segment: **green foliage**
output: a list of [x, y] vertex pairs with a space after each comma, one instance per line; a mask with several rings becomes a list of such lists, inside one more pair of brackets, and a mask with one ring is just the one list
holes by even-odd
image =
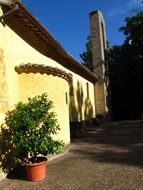
[[87, 38], [86, 49], [86, 51], [81, 54], [80, 55], [81, 59], [83, 60], [82, 64], [90, 70], [92, 70], [92, 58], [91, 43], [91, 39], [89, 35]]
[[130, 40], [130, 45], [136, 46], [136, 48], [140, 45], [142, 45], [143, 47], [143, 34], [142, 36], [143, 32], [143, 12], [139, 12], [134, 16], [125, 18], [126, 26], [121, 27], [120, 30], [121, 31], [123, 31], [125, 36], [126, 36], [126, 40], [125, 43], [128, 43]]
[[138, 12], [137, 14], [131, 17], [125, 18], [126, 25], [120, 28], [120, 31], [123, 31], [125, 36], [125, 40], [123, 44], [119, 46], [113, 46], [108, 53], [109, 63], [109, 69], [110, 83], [112, 98], [113, 117], [118, 120], [123, 119], [140, 119], [143, 112], [143, 103], [142, 99], [143, 95], [143, 12]]
[[27, 103], [19, 102], [12, 111], [9, 111], [6, 115], [5, 122], [6, 120], [7, 131], [10, 133], [11, 137], [11, 141], [16, 152], [20, 153], [18, 155], [14, 156], [15, 161], [19, 162], [28, 161], [29, 157], [35, 162], [36, 162], [38, 154], [43, 155], [44, 155], [57, 153], [59, 149], [60, 148], [64, 145], [62, 141], [59, 141], [53, 140], [52, 136], [56, 134], [60, 129], [58, 122], [55, 116], [55, 113], [50, 110], [54, 107], [52, 101], [48, 100], [47, 95], [45, 94], [40, 95], [42, 96], [37, 96], [33, 98], [28, 98], [28, 102]]

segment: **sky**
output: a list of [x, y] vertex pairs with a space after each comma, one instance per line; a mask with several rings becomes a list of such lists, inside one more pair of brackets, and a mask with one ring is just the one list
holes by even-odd
[[133, 16], [137, 11], [137, 10], [141, 10], [142, 6], [141, 1], [143, 0], [22, 0], [22, 1], [30, 12], [39, 19], [39, 20], [57, 40], [64, 48], [64, 49], [80, 62], [81, 60], [79, 55], [86, 50], [85, 45], [87, 41], [87, 37], [90, 33], [89, 18], [89, 13], [95, 10], [100, 10], [103, 14], [106, 25], [107, 40], [109, 41], [110, 45], [114, 45], [114, 44], [118, 45], [122, 44], [124, 40], [124, 36], [122, 32], [118, 31], [120, 27], [125, 25], [124, 18], [129, 16]]

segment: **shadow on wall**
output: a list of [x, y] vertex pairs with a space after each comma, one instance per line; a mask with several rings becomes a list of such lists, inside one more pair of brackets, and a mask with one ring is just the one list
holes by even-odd
[[84, 98], [85, 97], [84, 92], [82, 86], [82, 85], [78, 80], [77, 83], [77, 88], [75, 92], [73, 85], [71, 86], [70, 97], [70, 121], [71, 137], [80, 137], [83, 131], [86, 124], [89, 120], [93, 118], [93, 107], [91, 102], [90, 99]]
[[4, 173], [9, 173], [15, 166], [16, 168], [16, 166], [13, 159], [12, 160], [13, 155], [16, 155], [16, 151], [17, 152], [14, 147], [14, 143], [13, 145], [11, 142], [12, 135], [10, 133], [9, 129], [8, 129], [3, 125], [1, 125], [0, 140], [0, 167]]

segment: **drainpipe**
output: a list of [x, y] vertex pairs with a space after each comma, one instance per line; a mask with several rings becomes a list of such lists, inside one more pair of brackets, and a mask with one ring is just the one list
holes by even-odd
[[1, 16], [0, 17], [0, 21], [7, 16], [14, 12], [18, 10], [19, 8], [18, 4], [16, 4], [13, 9], [12, 9], [5, 13]]

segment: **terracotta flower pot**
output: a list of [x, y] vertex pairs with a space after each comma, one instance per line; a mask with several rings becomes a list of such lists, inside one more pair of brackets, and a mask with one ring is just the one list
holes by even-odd
[[46, 177], [46, 158], [43, 158], [43, 161], [36, 163], [29, 163], [25, 162], [24, 165], [26, 169], [27, 175], [28, 180], [30, 181], [37, 182], [35, 181], [40, 181]]

